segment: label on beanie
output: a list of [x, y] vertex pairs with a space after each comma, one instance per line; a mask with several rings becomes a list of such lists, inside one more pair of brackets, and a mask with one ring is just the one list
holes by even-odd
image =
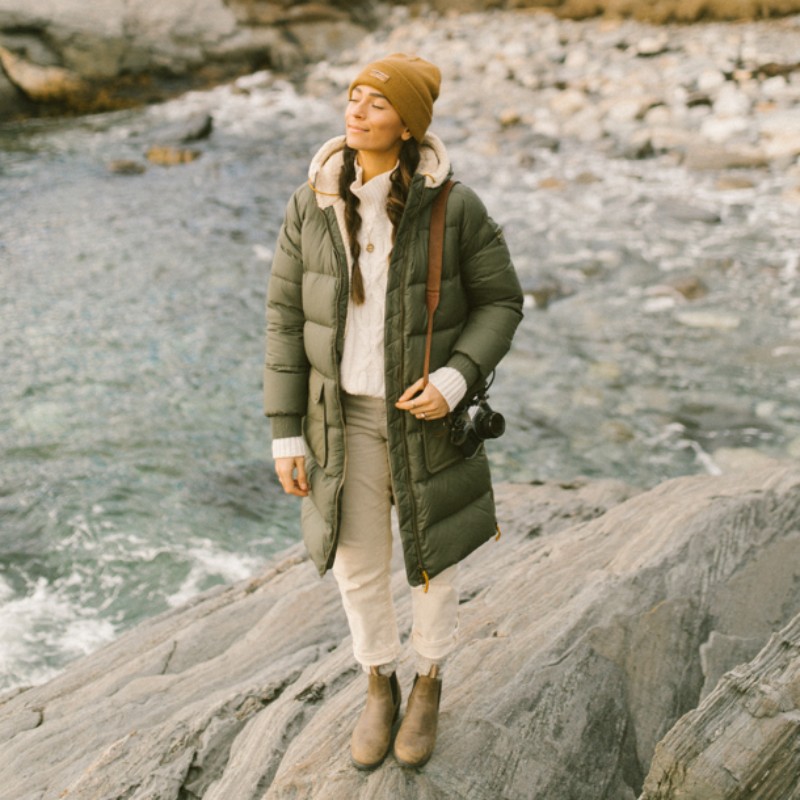
[[390, 76], [385, 73], [381, 71], [376, 69], [372, 69], [369, 74], [385, 83], [389, 81]]

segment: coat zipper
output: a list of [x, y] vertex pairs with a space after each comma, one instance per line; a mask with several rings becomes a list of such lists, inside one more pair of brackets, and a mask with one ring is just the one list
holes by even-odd
[[[411, 475], [411, 463], [409, 455], [407, 430], [408, 420], [405, 411], [401, 416], [401, 422], [403, 430], [403, 444], [407, 475], [406, 479], [411, 515], [411, 526], [417, 557], [417, 565], [425, 587], [423, 592], [428, 593], [430, 581], [428, 574], [424, 567], [421, 547], [417, 522], [417, 517], [413, 493]], [[405, 335], [405, 328], [406, 308], [404, 299], [401, 303], [401, 335]], [[403, 381], [405, 374], [405, 348], [401, 348], [400, 371]], [[422, 195], [417, 203], [421, 203]]]
[[[339, 323], [346, 322], [347, 295], [349, 291], [349, 285], [347, 263], [346, 257], [336, 245], [337, 239], [334, 233], [334, 229], [338, 234], [338, 223], [335, 218], [332, 225], [329, 213], [324, 213], [329, 235], [333, 243], [342, 278], [336, 300], [337, 304], [336, 312]], [[341, 396], [338, 400], [340, 408], [339, 419], [343, 433], [342, 439], [343, 455], [343, 461], [342, 478], [336, 490], [334, 497], [334, 538], [328, 559], [330, 562], [330, 555], [336, 552], [341, 524], [341, 498], [347, 467], [348, 458], [346, 437], [344, 433], [344, 422], [341, 407]], [[344, 337], [344, 324], [336, 324], [337, 335], [334, 344], [333, 362], [338, 364], [339, 358], [339, 330]], [[345, 310], [344, 315], [344, 320], [342, 320], [342, 309], [343, 305]], [[335, 214], [332, 209], [330, 213]]]

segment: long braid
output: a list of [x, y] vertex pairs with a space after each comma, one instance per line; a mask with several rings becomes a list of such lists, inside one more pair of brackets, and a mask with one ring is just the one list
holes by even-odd
[[362, 221], [358, 208], [360, 201], [350, 188], [356, 176], [355, 164], [357, 151], [345, 145], [344, 150], [344, 163], [340, 174], [339, 191], [345, 202], [345, 224], [349, 242], [352, 260], [351, 297], [355, 304], [362, 305], [365, 299], [365, 292], [362, 273], [359, 264], [359, 260], [361, 248], [358, 239]]
[[420, 161], [420, 150], [417, 141], [412, 138], [404, 142], [399, 155], [399, 165], [391, 174], [391, 181], [386, 210], [393, 227], [392, 239], [394, 243], [398, 229], [405, 207], [412, 180], [415, 174]]

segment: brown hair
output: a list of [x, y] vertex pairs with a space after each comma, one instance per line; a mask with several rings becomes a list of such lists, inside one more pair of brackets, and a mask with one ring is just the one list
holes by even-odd
[[[361, 248], [358, 239], [362, 221], [358, 208], [360, 200], [352, 191], [350, 187], [356, 176], [356, 150], [345, 145], [344, 150], [344, 161], [339, 180], [339, 192], [345, 202], [345, 223], [352, 260], [352, 273], [350, 291], [352, 301], [358, 305], [364, 304], [365, 296], [363, 279], [359, 264], [359, 260]], [[393, 244], [404, 210], [412, 180], [420, 161], [420, 150], [417, 141], [412, 138], [403, 142], [399, 157], [399, 163], [390, 176], [391, 183], [386, 206], [386, 211], [393, 227], [392, 240]]]

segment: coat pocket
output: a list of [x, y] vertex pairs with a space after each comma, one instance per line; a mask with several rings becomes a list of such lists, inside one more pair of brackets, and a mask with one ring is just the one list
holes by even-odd
[[304, 436], [314, 458], [319, 465], [324, 468], [327, 463], [328, 454], [327, 433], [327, 416], [325, 400], [325, 390], [324, 379], [316, 370], [312, 369], [309, 376], [309, 393], [307, 413], [304, 419]]
[[464, 456], [460, 448], [451, 443], [448, 418], [421, 423], [425, 462], [428, 472], [434, 473], [463, 460]]

